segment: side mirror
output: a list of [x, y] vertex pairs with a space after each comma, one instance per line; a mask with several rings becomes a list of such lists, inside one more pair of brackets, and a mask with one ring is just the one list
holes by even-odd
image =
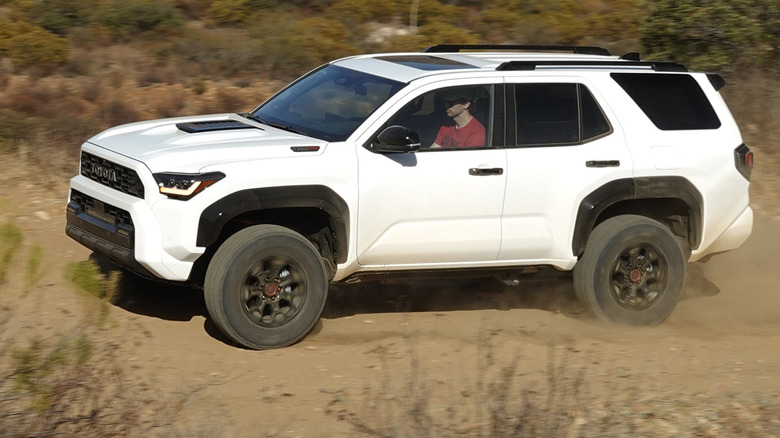
[[396, 125], [386, 127], [377, 137], [377, 142], [371, 144], [371, 150], [378, 153], [409, 153], [418, 151], [421, 145], [418, 134], [407, 127]]

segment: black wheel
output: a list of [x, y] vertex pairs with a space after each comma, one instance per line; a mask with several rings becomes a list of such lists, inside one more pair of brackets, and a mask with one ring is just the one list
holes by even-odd
[[216, 326], [227, 336], [243, 346], [254, 349], [264, 349], [282, 347], [295, 343], [308, 333], [318, 321], [326, 301], [328, 284], [325, 267], [319, 253], [312, 244], [302, 236], [286, 228], [273, 225], [258, 225], [241, 230], [226, 240], [216, 252], [207, 269], [204, 286], [204, 293], [207, 309]]
[[624, 215], [606, 220], [593, 230], [583, 255], [574, 268], [574, 282], [575, 290], [590, 312], [602, 320], [627, 325], [655, 325], [664, 321], [674, 310], [684, 285], [687, 259], [676, 237], [659, 222], [642, 216]]

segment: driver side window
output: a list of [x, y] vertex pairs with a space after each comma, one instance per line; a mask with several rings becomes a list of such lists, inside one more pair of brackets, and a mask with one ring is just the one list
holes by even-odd
[[442, 88], [420, 95], [407, 104], [388, 121], [388, 125], [401, 125], [417, 133], [420, 139], [421, 151], [432, 148], [452, 149], [490, 147], [491, 143], [493, 101], [494, 89], [493, 85], [483, 85], [479, 86], [463, 86]]

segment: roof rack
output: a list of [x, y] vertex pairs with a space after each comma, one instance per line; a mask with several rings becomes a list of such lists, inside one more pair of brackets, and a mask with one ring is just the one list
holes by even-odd
[[540, 61], [511, 61], [505, 62], [499, 65], [496, 70], [501, 71], [534, 70], [538, 67], [557, 67], [561, 68], [572, 67], [647, 67], [657, 71], [676, 72], [687, 72], [688, 70], [684, 65], [675, 62], [643, 61], [619, 60], [608, 60], [602, 61], [598, 60], [592, 61], [546, 61], [542, 60]]
[[465, 50], [489, 50], [512, 51], [559, 51], [570, 52], [578, 54], [586, 54], [593, 55], [610, 56], [611, 54], [607, 49], [599, 47], [589, 46], [573, 46], [551, 45], [505, 45], [453, 44], [441, 44], [429, 47], [423, 51], [430, 53], [459, 52]]

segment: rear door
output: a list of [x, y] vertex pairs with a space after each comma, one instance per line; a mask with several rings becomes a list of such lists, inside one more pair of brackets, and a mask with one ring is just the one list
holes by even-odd
[[506, 146], [508, 166], [507, 186], [502, 218], [502, 242], [499, 259], [503, 261], [513, 260], [528, 263], [551, 264], [567, 269], [571, 268], [576, 260], [571, 243], [577, 212], [584, 197], [605, 182], [632, 176], [632, 163], [620, 126], [592, 85], [578, 78], [556, 77], [552, 78], [507, 78], [507, 135]]

